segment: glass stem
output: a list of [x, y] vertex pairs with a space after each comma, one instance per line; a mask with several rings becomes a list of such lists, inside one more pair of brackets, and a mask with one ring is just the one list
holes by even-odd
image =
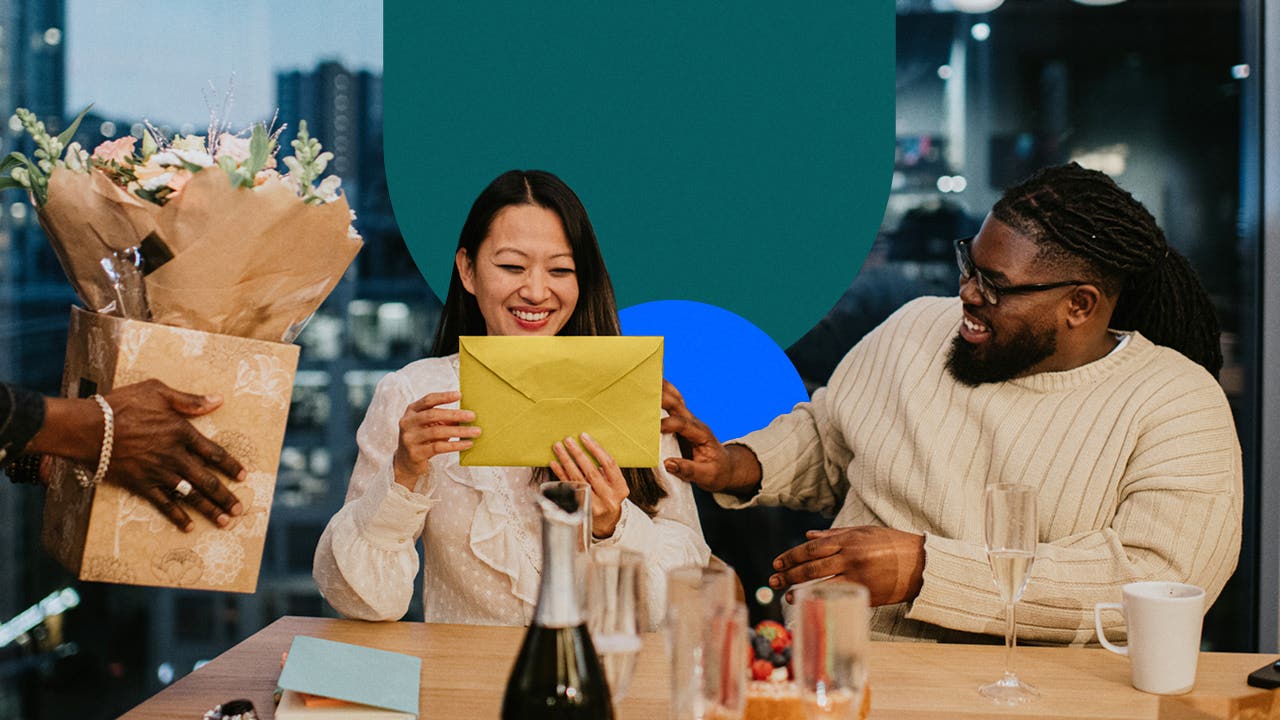
[[1006, 677], [1014, 677], [1014, 667], [1013, 663], [1016, 640], [1015, 603], [1008, 603], [1006, 614], [1007, 618], [1006, 639]]

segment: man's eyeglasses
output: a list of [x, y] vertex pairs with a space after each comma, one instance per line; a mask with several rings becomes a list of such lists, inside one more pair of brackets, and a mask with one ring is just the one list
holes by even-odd
[[961, 284], [972, 278], [976, 280], [978, 289], [984, 300], [990, 305], [998, 305], [1001, 295], [1032, 293], [1052, 289], [1087, 284], [1082, 281], [1074, 280], [1057, 282], [1004, 286], [993, 281], [974, 265], [970, 247], [973, 237], [955, 240], [956, 257], [960, 273]]

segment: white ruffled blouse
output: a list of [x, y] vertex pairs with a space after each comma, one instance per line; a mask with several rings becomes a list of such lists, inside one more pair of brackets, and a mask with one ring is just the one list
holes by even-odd
[[[357, 436], [359, 451], [344, 506], [331, 519], [321, 537], [314, 559], [314, 577], [324, 598], [345, 617], [369, 620], [399, 620], [407, 610], [419, 561], [414, 542], [423, 536], [423, 599], [425, 619], [431, 622], [506, 625], [530, 624], [541, 576], [540, 520], [530, 468], [460, 467], [457, 452], [434, 456], [429, 471], [412, 492], [394, 482], [392, 459], [398, 444], [399, 421], [408, 405], [428, 393], [455, 390], [459, 387], [457, 355], [417, 361], [381, 379]], [[692, 493], [687, 484], [667, 474], [660, 464], [656, 473], [667, 492], [652, 519], [627, 499], [613, 536], [594, 543], [595, 548], [608, 545], [640, 552], [644, 557], [650, 618], [661, 619], [667, 570], [677, 566], [707, 564], [710, 553], [702, 534]], [[662, 436], [662, 458], [679, 454], [674, 437]]]

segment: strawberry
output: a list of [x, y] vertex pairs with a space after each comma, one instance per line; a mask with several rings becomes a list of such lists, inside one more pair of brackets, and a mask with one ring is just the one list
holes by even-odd
[[765, 659], [757, 659], [752, 662], [751, 667], [752, 675], [753, 679], [759, 681], [768, 680], [773, 672], [774, 668], [771, 662]]
[[771, 642], [771, 649], [775, 652], [780, 652], [791, 645], [791, 637], [788, 631], [783, 627]]
[[758, 624], [756, 628], [757, 634], [766, 638], [772, 643], [777, 636], [787, 634], [786, 629], [780, 623], [770, 620], [765, 620]]

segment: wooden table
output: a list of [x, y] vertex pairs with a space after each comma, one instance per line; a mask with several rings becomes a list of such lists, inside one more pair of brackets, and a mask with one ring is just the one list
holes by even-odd
[[[1280, 720], [1280, 701], [1275, 693], [1249, 687], [1244, 680], [1249, 672], [1276, 658], [1268, 655], [1205, 653], [1200, 657], [1195, 692], [1184, 696], [1166, 697], [1145, 694], [1130, 687], [1128, 661], [1104, 650], [1027, 647], [1018, 648], [1018, 674], [1043, 692], [1039, 702], [1018, 708], [998, 708], [977, 694], [976, 687], [999, 676], [1003, 666], [1003, 646], [939, 645], [874, 642], [871, 657], [872, 720], [1015, 717], [1057, 719], [1062, 718], [1193, 720], [1212, 718]], [[521, 628], [408, 623], [378, 623], [285, 616], [123, 716], [138, 720], [194, 720], [218, 703], [238, 697], [251, 698], [263, 720], [273, 717], [272, 693], [279, 673], [280, 659], [296, 634], [308, 635], [422, 656], [421, 706], [423, 718], [497, 718], [509, 670], [524, 633]], [[618, 719], [662, 720], [668, 716], [668, 674], [662, 636], [654, 634], [646, 636], [629, 695], [618, 706]]]

